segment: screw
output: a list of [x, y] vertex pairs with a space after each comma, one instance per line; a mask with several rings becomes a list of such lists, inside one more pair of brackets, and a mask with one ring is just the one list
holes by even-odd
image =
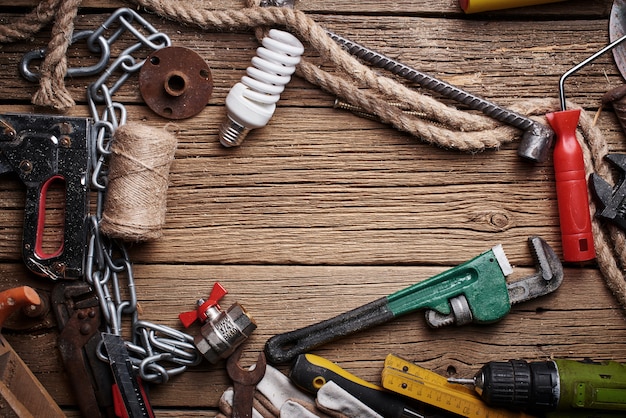
[[[368, 119], [379, 120], [378, 116], [365, 111], [365, 109], [359, 106], [355, 105], [336, 99], [333, 105], [334, 108], [340, 109], [347, 110], [361, 117], [368, 118]], [[403, 105], [401, 103], [389, 102], [388, 104], [394, 107], [401, 108], [403, 111], [405, 114], [415, 116], [421, 118], [426, 118], [426, 113], [407, 110], [402, 109]]]
[[69, 148], [71, 145], [71, 139], [69, 136], [65, 135], [60, 138], [60, 144], [65, 148]]
[[33, 164], [28, 160], [22, 160], [19, 165], [20, 170], [21, 170], [25, 173], [29, 173], [31, 172], [33, 168]]
[[547, 153], [554, 140], [554, 134], [551, 129], [531, 119], [474, 95], [450, 84], [421, 72], [352, 41], [326, 30], [327, 34], [336, 42], [343, 47], [351, 54], [376, 67], [385, 69], [409, 81], [414, 82], [445, 97], [466, 105], [471, 109], [480, 111], [499, 121], [515, 127], [524, 131], [524, 135], [517, 154], [529, 160], [539, 162], [544, 161], [547, 157]]

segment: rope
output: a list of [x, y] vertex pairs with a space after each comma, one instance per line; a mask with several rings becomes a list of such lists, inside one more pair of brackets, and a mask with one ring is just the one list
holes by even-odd
[[[254, 29], [259, 40], [267, 27], [283, 26], [309, 44], [310, 50], [315, 50], [324, 61], [334, 65], [336, 73], [325, 71], [304, 57], [297, 69], [297, 74], [311, 83], [351, 104], [379, 117], [381, 121], [435, 146], [473, 153], [496, 148], [518, 139], [520, 133], [517, 129], [503, 125], [485, 116], [455, 109], [381, 74], [362, 64], [332, 40], [321, 26], [300, 11], [284, 7], [258, 7], [261, 0], [247, 0], [248, 7], [242, 10], [209, 10], [210, 2], [181, 2], [173, 0], [131, 0], [135, 3], [165, 18], [182, 24], [196, 26], [204, 30]], [[42, 93], [37, 95], [39, 103], [61, 109], [70, 107], [73, 103], [64, 88], [62, 76], [67, 66], [63, 57], [67, 49], [79, 0], [43, 0], [35, 10], [9, 27], [0, 28], [0, 43], [23, 39], [41, 28], [54, 14], [55, 4], [62, 1], [49, 47], [50, 59], [45, 84], [42, 76]], [[622, 307], [626, 310], [626, 240], [624, 232], [614, 226], [601, 224], [595, 216], [596, 210], [594, 199], [590, 198], [590, 208], [598, 264], [608, 286]], [[587, 174], [594, 172], [607, 179], [611, 178], [611, 170], [603, 158], [609, 150], [601, 132], [594, 126], [593, 119], [583, 110], [580, 117], [578, 139], [583, 149]], [[557, 99], [534, 99], [513, 104], [509, 109], [530, 117], [539, 117], [545, 125], [544, 114], [561, 109]], [[424, 114], [417, 119], [413, 113]], [[576, 108], [575, 104], [568, 104], [569, 108]], [[402, 110], [411, 110], [412, 115]], [[401, 107], [390, 103], [401, 103]]]
[[47, 49], [46, 56], [42, 64], [41, 69], [40, 87], [33, 97], [32, 101], [34, 105], [43, 106], [50, 106], [56, 110], [65, 111], [71, 108], [75, 103], [65, 86], [64, 79], [67, 69], [67, 58], [66, 53], [71, 41], [74, 27], [74, 22], [81, 0], [61, 0], [61, 1], [52, 31], [51, 38]]
[[26, 39], [39, 31], [48, 23], [53, 19], [60, 0], [44, 0], [39, 3], [35, 9], [26, 15], [9, 24], [4, 24], [0, 26], [0, 43], [14, 42]]

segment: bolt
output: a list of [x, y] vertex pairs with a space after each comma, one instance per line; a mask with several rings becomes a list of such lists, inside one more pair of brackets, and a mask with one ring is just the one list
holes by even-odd
[[66, 148], [70, 148], [71, 146], [71, 139], [69, 136], [65, 135], [60, 138], [60, 145]]
[[30, 173], [33, 169], [33, 163], [28, 160], [22, 160], [19, 165], [20, 170], [24, 172], [25, 173]]
[[87, 335], [91, 332], [92, 328], [90, 324], [89, 323], [85, 323], [80, 326], [80, 333], [83, 335]]

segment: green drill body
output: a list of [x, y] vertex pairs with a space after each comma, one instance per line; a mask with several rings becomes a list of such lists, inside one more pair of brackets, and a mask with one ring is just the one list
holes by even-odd
[[[487, 404], [519, 410], [552, 418], [571, 417], [605, 417], [626, 416], [626, 365], [611, 361], [605, 362], [576, 361], [571, 360], [560, 359], [556, 360], [529, 363], [522, 360], [512, 360], [505, 362], [490, 362], [483, 366], [472, 380], [476, 391]], [[468, 383], [461, 379], [449, 379], [461, 383]]]

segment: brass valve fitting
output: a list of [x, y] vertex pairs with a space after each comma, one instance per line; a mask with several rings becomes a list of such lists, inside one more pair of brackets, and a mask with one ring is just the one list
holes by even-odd
[[184, 326], [188, 327], [197, 320], [203, 323], [200, 333], [194, 339], [194, 343], [197, 349], [210, 363], [215, 364], [221, 359], [229, 357], [241, 343], [245, 341], [257, 327], [255, 321], [239, 303], [235, 303], [226, 311], [221, 309], [218, 302], [227, 292], [221, 284], [216, 282], [207, 301], [201, 299], [197, 301], [198, 308], [193, 311], [180, 313], [179, 317]]
[[224, 359], [230, 356], [240, 344], [244, 342], [251, 334], [255, 330], [257, 326], [253, 318], [248, 314], [243, 306], [238, 303], [234, 303], [227, 311], [220, 310], [214, 318], [210, 318], [202, 327], [199, 335], [194, 338], [194, 343], [199, 352], [212, 364], [217, 363], [220, 359]]

